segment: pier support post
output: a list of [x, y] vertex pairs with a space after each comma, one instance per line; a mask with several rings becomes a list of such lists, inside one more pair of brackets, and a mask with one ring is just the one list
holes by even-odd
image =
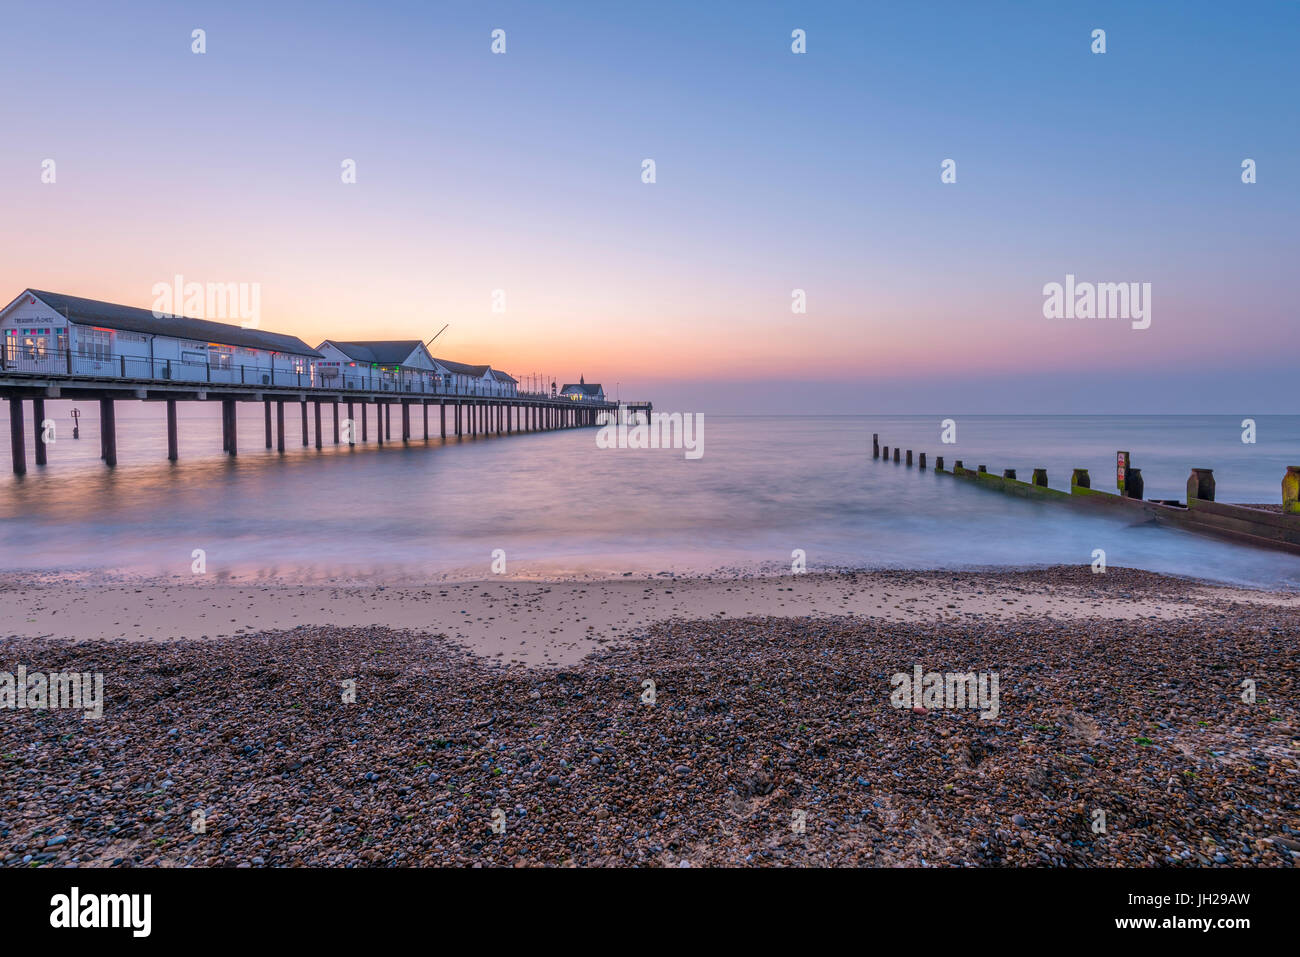
[[401, 401], [401, 424], [402, 440], [404, 443], [409, 442], [411, 437], [410, 414], [410, 404], [406, 401]]
[[1187, 503], [1190, 508], [1193, 500], [1214, 501], [1216, 484], [1213, 475], [1213, 470], [1206, 468], [1193, 468], [1187, 482]]
[[454, 416], [455, 434], [458, 439], [462, 436], [461, 403], [458, 399], [454, 404]]
[[309, 443], [308, 408], [306, 399], [300, 400], [301, 412], [301, 424], [302, 446], [307, 447]]
[[356, 440], [356, 420], [354, 414], [354, 404], [350, 399], [346, 404], [346, 415], [350, 425], [348, 429], [348, 445], [355, 448]]
[[264, 404], [265, 436], [265, 447], [270, 450], [273, 444], [272, 427], [272, 414], [271, 407], [272, 403], [270, 399], [265, 399]]
[[439, 402], [439, 413], [441, 438], [445, 440], [447, 435], [446, 420], [446, 408], [445, 401], [441, 400]]
[[391, 402], [386, 402], [383, 404], [384, 418], [384, 431], [385, 439], [391, 442]]
[[1282, 496], [1283, 512], [1289, 514], [1300, 514], [1300, 466], [1289, 466], [1282, 480]]
[[285, 453], [285, 431], [284, 400], [276, 400], [277, 441], [277, 450], [281, 453]]
[[321, 450], [323, 446], [322, 437], [322, 425], [321, 402], [317, 399], [314, 403], [315, 446], [317, 450]]
[[338, 400], [331, 401], [332, 411], [332, 420], [333, 444], [337, 445], [340, 444], [339, 406]]
[[100, 399], [101, 413], [101, 432], [104, 444], [104, 461], [111, 468], [117, 466], [117, 454], [115, 420], [115, 399]]
[[1048, 477], [1046, 468], [1035, 468], [1032, 473], [1031, 484], [1040, 487], [1048, 487]]
[[361, 438], [363, 443], [368, 441], [368, 402], [364, 398], [360, 403]]
[[425, 441], [429, 440], [429, 426], [428, 405], [427, 401], [422, 401], [423, 432]]
[[1072, 487], [1090, 488], [1090, 477], [1087, 469], [1079, 469], [1075, 468], [1072, 473], [1071, 482]]
[[[168, 461], [178, 461], [178, 435], [176, 399], [167, 399], [166, 404], [168, 455]], [[267, 444], [270, 445], [269, 424], [269, 405], [267, 422], [268, 428]]]
[[380, 447], [385, 443], [385, 411], [386, 403], [380, 401], [377, 405], [377, 421], [376, 426], [377, 442]]
[[44, 397], [33, 397], [33, 405], [34, 458], [36, 466], [45, 466], [47, 462], [47, 450], [44, 425], [45, 417]]
[[231, 455], [237, 455], [237, 432], [236, 405], [234, 399], [222, 399], [223, 417], [223, 431], [224, 451]]
[[10, 396], [9, 401], [12, 467], [15, 475], [24, 475], [26, 471], [25, 440], [22, 401], [18, 396]]

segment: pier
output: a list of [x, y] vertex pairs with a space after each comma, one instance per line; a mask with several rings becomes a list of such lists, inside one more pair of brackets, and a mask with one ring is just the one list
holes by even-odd
[[[1185, 500], [1143, 499], [1144, 481], [1129, 452], [1116, 451], [1116, 493], [1094, 489], [1088, 469], [1073, 469], [1069, 491], [1049, 488], [1046, 468], [1034, 468], [1029, 483], [1016, 478], [1016, 469], [1004, 469], [1001, 475], [990, 473], [984, 464], [973, 470], [964, 467], [962, 460], [956, 460], [951, 470], [945, 469], [943, 457], [936, 457], [934, 473], [970, 482], [986, 489], [1024, 498], [1062, 502], [1082, 507], [1111, 510], [1140, 521], [1150, 521], [1237, 542], [1300, 554], [1300, 466], [1289, 466], [1281, 480], [1281, 503], [1229, 504], [1216, 501], [1217, 488], [1210, 468], [1197, 467], [1190, 469]], [[889, 459], [889, 449], [880, 445], [878, 434], [873, 434], [873, 459]], [[927, 456], [920, 453], [920, 467], [924, 470]], [[907, 465], [912, 464], [912, 450], [907, 451]], [[899, 463], [897, 447], [892, 461]]]
[[[411, 442], [419, 429], [424, 439], [512, 434], [596, 426], [601, 412], [617, 412], [618, 403], [530, 393], [482, 396], [430, 389], [422, 379], [385, 387], [380, 382], [348, 388], [305, 373], [275, 376], [283, 381], [253, 385], [238, 380], [238, 370], [225, 370], [232, 382], [180, 381], [165, 377], [133, 378], [0, 369], [0, 397], [8, 402], [12, 467], [18, 476], [27, 472], [26, 407], [31, 407], [35, 466], [48, 465], [48, 447], [41, 437], [47, 399], [68, 399], [99, 402], [101, 457], [109, 468], [117, 466], [116, 402], [125, 401], [166, 402], [167, 459], [178, 460], [177, 402], [221, 403], [222, 414], [222, 451], [229, 455], [239, 454], [236, 403], [262, 403], [265, 448], [281, 451], [299, 438], [303, 447], [347, 444], [368, 443], [372, 426], [376, 445], [394, 442], [394, 406], [397, 413], [397, 441]], [[288, 436], [285, 407], [297, 404], [297, 416], [290, 410], [290, 429], [297, 418], [299, 435]]]

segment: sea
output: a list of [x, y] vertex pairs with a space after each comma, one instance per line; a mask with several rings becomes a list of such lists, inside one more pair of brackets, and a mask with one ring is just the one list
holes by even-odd
[[1072, 469], [1088, 468], [1094, 489], [1114, 489], [1117, 451], [1128, 451], [1144, 476], [1146, 498], [1183, 498], [1190, 468], [1214, 468], [1218, 501], [1278, 504], [1285, 467], [1300, 462], [1300, 416], [1240, 416], [701, 415], [698, 450], [601, 447], [598, 428], [441, 440], [436, 406], [430, 409], [430, 439], [425, 441], [419, 408], [413, 409], [414, 440], [376, 446], [373, 416], [368, 444], [333, 446], [330, 408], [324, 407], [325, 447], [303, 446], [297, 407], [286, 407], [286, 453], [265, 449], [261, 405], [240, 406], [238, 456], [221, 453], [220, 406], [180, 403], [180, 461], [167, 462], [163, 405], [119, 402], [117, 469], [100, 462], [96, 403], [82, 403], [79, 439], [72, 436], [71, 402], [49, 401], [46, 414], [55, 424], [47, 467], [34, 467], [28, 426], [28, 474], [11, 475], [7, 435], [0, 452], [0, 571], [184, 578], [200, 559], [208, 573], [242, 580], [408, 582], [506, 575], [524, 577], [781, 573], [794, 569], [982, 569], [1094, 564], [1099, 549], [1106, 563], [1258, 588], [1300, 589], [1300, 558], [1062, 505], [1003, 496], [928, 470], [872, 459], [872, 435], [887, 444], [993, 471], [1047, 469], [1050, 486], [1068, 489]]

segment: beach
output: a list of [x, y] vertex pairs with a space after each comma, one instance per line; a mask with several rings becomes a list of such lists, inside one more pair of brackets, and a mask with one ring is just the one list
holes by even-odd
[[[353, 582], [272, 583], [11, 573], [1, 580], [0, 671], [103, 673], [103, 718], [56, 710], [0, 710], [0, 858], [6, 866], [803, 865], [944, 866], [1294, 866], [1300, 845], [1297, 805], [1295, 640], [1300, 631], [1300, 595], [1235, 588], [1116, 567], [1094, 575], [1087, 566], [982, 572], [868, 571], [733, 577], [606, 576], [560, 581], [513, 578], [383, 586]], [[946, 700], [898, 704], [894, 676], [926, 673], [995, 675], [999, 698], [994, 715]]]

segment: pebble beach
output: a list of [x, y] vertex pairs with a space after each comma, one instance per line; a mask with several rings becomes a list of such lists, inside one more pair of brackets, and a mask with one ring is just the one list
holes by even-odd
[[[1225, 589], [1139, 571], [1062, 567], [1022, 572], [855, 572], [762, 579], [763, 590], [818, 588], [822, 608], [702, 617], [676, 612], [592, 637], [564, 661], [509, 661], [457, 636], [451, 616], [421, 628], [320, 623], [211, 637], [89, 639], [17, 634], [0, 643], [0, 668], [104, 673], [103, 718], [56, 710], [0, 710], [0, 861], [6, 866], [607, 866], [1288, 867], [1300, 860], [1296, 650], [1300, 613], [1293, 595]], [[992, 720], [969, 708], [899, 707], [891, 699], [891, 674], [925, 671], [997, 673], [1001, 704]], [[649, 580], [616, 585], [661, 594], [683, 588], [682, 581]], [[869, 595], [872, 601], [844, 612], [830, 596]], [[984, 602], [955, 612], [951, 594]]]

